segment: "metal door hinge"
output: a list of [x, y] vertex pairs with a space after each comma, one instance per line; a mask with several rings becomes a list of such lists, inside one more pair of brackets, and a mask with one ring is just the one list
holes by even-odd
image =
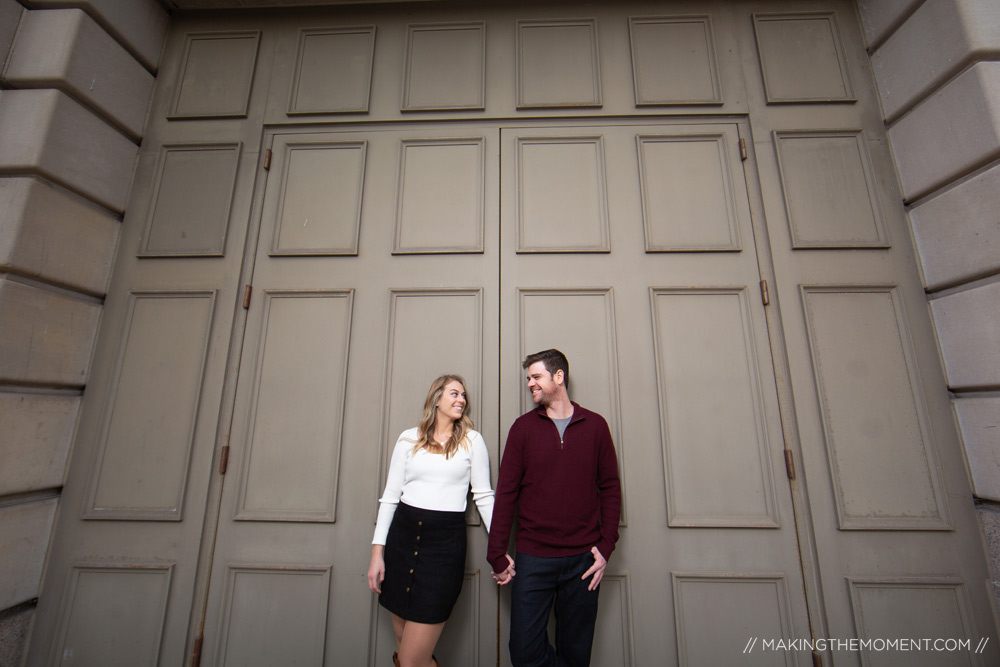
[[746, 143], [744, 138], [739, 138], [739, 144], [741, 159], [745, 161], [748, 157]]
[[785, 448], [784, 455], [786, 468], [786, 472], [788, 479], [793, 480], [796, 478], [793, 454], [791, 450]]
[[760, 288], [763, 305], [769, 305], [769, 294], [767, 280], [760, 280]]
[[203, 642], [203, 636], [198, 636], [195, 640], [191, 656], [190, 667], [199, 667], [201, 659]]
[[249, 283], [245, 287], [243, 300], [242, 305], [244, 309], [248, 309], [251, 301], [252, 287]]
[[227, 445], [222, 448], [220, 452], [219, 473], [224, 475], [227, 472], [230, 447]]
[[263, 164], [263, 168], [268, 171], [270, 168], [272, 156], [272, 149], [265, 149], [264, 159]]

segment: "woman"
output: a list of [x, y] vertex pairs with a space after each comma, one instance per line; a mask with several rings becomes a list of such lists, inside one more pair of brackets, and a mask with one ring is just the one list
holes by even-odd
[[391, 613], [398, 651], [393, 658], [396, 667], [433, 667], [439, 664], [432, 653], [462, 586], [466, 554], [465, 510], [469, 487], [488, 532], [495, 498], [490, 481], [488, 450], [481, 435], [473, 429], [464, 379], [456, 374], [438, 377], [430, 386], [419, 425], [403, 432], [395, 445], [378, 514], [368, 575], [369, 588], [379, 595], [379, 603]]

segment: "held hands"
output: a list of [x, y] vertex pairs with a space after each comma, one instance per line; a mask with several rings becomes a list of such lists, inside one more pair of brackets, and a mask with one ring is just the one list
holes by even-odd
[[367, 575], [369, 589], [375, 593], [381, 594], [380, 585], [384, 579], [385, 571], [385, 566], [383, 556], [383, 545], [373, 545], [371, 559]]
[[[594, 564], [582, 575], [581, 579], [586, 579], [592, 576], [592, 579], [588, 586], [588, 591], [595, 591], [603, 578], [607, 562], [595, 545], [590, 551], [594, 556]], [[516, 574], [514, 566], [514, 559], [508, 554], [506, 554], [509, 564], [508, 568], [502, 572], [498, 573], [494, 572], [491, 573], [497, 584], [502, 586], [508, 584]], [[369, 574], [369, 580], [371, 581], [372, 575], [370, 569]]]
[[507, 553], [506, 557], [509, 563], [508, 567], [501, 573], [491, 572], [492, 575], [497, 584], [501, 586], [505, 585], [511, 582], [516, 573], [515, 571], [513, 558]]
[[588, 586], [588, 590], [592, 591], [596, 590], [600, 583], [607, 565], [607, 562], [595, 545], [591, 550], [594, 555], [594, 564], [582, 575], [581, 579], [586, 579], [593, 574], [593, 578]]

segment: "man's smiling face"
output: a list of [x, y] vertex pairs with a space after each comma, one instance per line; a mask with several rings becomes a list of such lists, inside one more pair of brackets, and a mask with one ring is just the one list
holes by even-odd
[[555, 378], [546, 368], [544, 362], [538, 360], [527, 369], [526, 379], [528, 388], [531, 393], [533, 402], [537, 405], [548, 406], [557, 395], [559, 386], [556, 380], [562, 377], [562, 371], [557, 371]]

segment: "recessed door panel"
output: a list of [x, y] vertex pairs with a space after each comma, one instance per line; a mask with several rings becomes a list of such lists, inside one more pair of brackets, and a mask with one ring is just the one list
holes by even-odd
[[269, 203], [277, 207], [275, 214], [280, 222], [273, 228], [272, 255], [351, 255], [357, 253], [367, 144], [363, 141], [340, 142], [333, 140], [317, 143], [284, 143], [279, 141], [279, 149], [283, 153], [280, 194]]
[[731, 176], [732, 168], [727, 162], [733, 154], [727, 148], [725, 134], [720, 135], [667, 137], [659, 136], [637, 137], [642, 191], [643, 218], [646, 236], [646, 248], [650, 251], [699, 251], [740, 250], [739, 221]]
[[[288, 114], [322, 113], [326, 114], [368, 111], [375, 36], [375, 26], [362, 26], [354, 28], [323, 28], [303, 29], [299, 34], [297, 60], [292, 78], [293, 85], [288, 106]], [[337, 63], [333, 68], [329, 63]]]
[[134, 293], [129, 295], [127, 320], [101, 432], [100, 442], [84, 516], [92, 518], [181, 521], [183, 516], [183, 504], [199, 411], [215, 296], [212, 292]]
[[867, 664], [880, 665], [913, 664], [904, 650], [895, 650], [889, 642], [901, 638], [895, 645], [925, 650], [929, 659], [923, 664], [976, 665], [989, 640], [977, 633], [965, 583], [958, 578], [915, 577], [898, 580], [849, 578], [848, 582], [859, 637], [862, 641], [860, 653]]
[[79, 666], [99, 664], [111, 667], [154, 666], [159, 664], [160, 647], [173, 567], [166, 563], [132, 563], [110, 565], [79, 564], [72, 567], [68, 579], [63, 612], [56, 639], [51, 645], [53, 665]]
[[353, 292], [347, 291], [267, 292], [261, 295], [264, 309], [252, 375], [254, 384], [247, 424], [247, 451], [240, 473], [240, 495], [236, 518], [242, 520], [299, 521], [335, 521], [350, 336]]
[[[793, 651], [775, 651], [767, 653], [754, 643], [776, 638], [794, 637], [786, 580], [781, 576], [747, 576], [739, 574], [702, 575], [689, 573], [673, 573], [672, 578], [678, 642], [678, 663], [682, 665], [716, 665], [730, 663], [738, 655], [749, 664], [776, 665], [796, 665]], [[714, 628], [726, 627], [726, 632], [713, 632]]]
[[312, 667], [320, 667], [325, 663], [328, 609], [335, 602], [329, 598], [331, 568], [318, 568], [231, 566], [226, 574], [225, 613], [222, 622], [222, 637], [214, 664], [234, 667], [256, 664], [291, 664]]
[[481, 136], [465, 139], [445, 139], [410, 141], [402, 143], [396, 197], [397, 205], [394, 253], [438, 253], [483, 252], [484, 214], [484, 141]]
[[[385, 409], [383, 421], [382, 453], [380, 476], [385, 477], [397, 436], [415, 423], [431, 382], [442, 374], [459, 374], [466, 380], [469, 398], [483, 396], [482, 372], [483, 347], [482, 343], [483, 291], [479, 289], [428, 289], [424, 290], [393, 290], [390, 295], [388, 343], [383, 402]], [[468, 414], [477, 425], [482, 422], [483, 407], [478, 399], [468, 403]], [[441, 322], [451, 322], [448, 335], [441, 335]]]
[[[665, 476], [667, 487], [668, 524], [672, 527], [779, 527], [779, 520], [768, 451], [774, 435], [768, 432], [766, 409], [760, 392], [768, 390], [762, 384], [755, 343], [760, 334], [752, 329], [750, 300], [746, 289], [702, 289], [692, 290], [652, 290], [653, 326]], [[714, 479], [716, 484], [706, 484], [705, 479]]]
[[609, 227], [603, 142], [601, 136], [578, 136], [542, 137], [522, 136], [517, 139], [517, 164], [516, 181], [511, 183], [517, 194], [517, 222], [518, 252], [609, 252]]
[[[578, 372], [575, 367], [571, 380], [574, 398], [605, 417], [615, 442], [621, 440], [621, 423], [619, 417], [621, 411], [618, 372], [618, 345], [615, 323], [614, 293], [612, 288], [525, 289], [517, 288], [519, 298], [517, 320], [520, 324], [520, 332], [516, 344], [521, 360], [530, 353], [551, 348], [558, 348], [571, 358], [586, 357], [590, 362]], [[519, 390], [520, 414], [534, 408], [531, 397]], [[627, 491], [623, 474], [621, 524], [627, 523]], [[619, 451], [618, 461], [620, 473], [624, 468], [624, 458]]]
[[822, 410], [824, 437], [835, 487], [840, 529], [951, 529], [947, 503], [942, 492], [936, 453], [930, 445], [923, 401], [907, 330], [895, 288], [804, 288], [803, 295], [812, 358]]

